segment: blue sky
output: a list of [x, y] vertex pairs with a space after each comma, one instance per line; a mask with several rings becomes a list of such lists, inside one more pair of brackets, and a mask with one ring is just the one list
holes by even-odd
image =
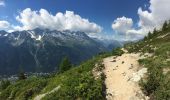
[[[88, 19], [90, 23], [94, 23], [99, 26], [103, 29], [100, 33], [112, 34], [119, 33], [132, 33], [131, 36], [135, 33], [147, 32], [148, 27], [146, 27], [148, 23], [146, 22], [154, 23], [149, 26], [149, 29], [152, 29], [153, 26], [156, 26], [157, 22], [153, 22], [154, 17], [161, 12], [165, 13], [169, 12], [161, 7], [166, 7], [170, 6], [170, 4], [169, 0], [0, 0], [0, 3], [4, 1], [4, 6], [0, 5], [0, 21], [8, 21], [11, 25], [16, 26], [20, 25], [19, 26], [23, 24], [22, 19], [24, 20], [25, 19], [20, 17], [20, 21], [16, 20], [16, 16], [20, 16], [21, 17], [21, 15], [26, 8], [30, 8], [31, 10], [30, 12], [36, 11], [40, 11], [40, 9], [45, 9], [50, 14], [54, 16], [59, 12], [66, 13], [66, 11], [70, 11], [74, 12], [74, 15], [78, 15], [83, 19]], [[163, 19], [158, 23], [162, 22], [167, 19], [170, 18], [169, 15], [162, 15], [160, 19]], [[155, 11], [158, 7], [159, 11]], [[163, 16], [168, 16], [164, 19]], [[152, 16], [153, 20], [152, 18], [147, 16]], [[154, 4], [159, 4], [159, 7], [158, 5]], [[116, 26], [119, 25], [120, 27]], [[125, 27], [128, 26], [129, 24], [129, 27]], [[113, 24], [114, 21], [114, 26]]]
[[148, 3], [147, 0], [51, 0], [53, 1], [49, 0], [5, 0], [5, 2], [6, 6], [0, 8], [0, 20], [7, 20], [12, 23], [14, 24], [18, 24], [15, 19], [15, 18], [18, 14], [18, 12], [23, 10], [26, 8], [30, 8], [33, 10], [38, 10], [42, 8], [46, 9], [47, 10], [53, 14], [55, 14], [58, 12], [65, 12], [66, 10], [73, 11], [77, 14], [84, 18], [86, 18], [93, 22], [94, 22], [102, 26], [106, 32], [111, 31], [112, 31], [111, 26], [112, 23], [114, 19], [115, 19], [118, 17], [124, 16], [133, 18], [135, 21], [136, 23], [139, 19], [137, 15], [137, 9], [140, 7], [144, 7], [144, 5]]

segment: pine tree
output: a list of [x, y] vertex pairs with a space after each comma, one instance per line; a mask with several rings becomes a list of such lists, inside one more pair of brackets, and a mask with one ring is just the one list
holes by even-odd
[[166, 20], [163, 25], [162, 30], [165, 31], [168, 29], [168, 25]]
[[20, 71], [18, 77], [19, 80], [23, 80], [27, 78], [26, 77], [23, 71]]
[[158, 33], [157, 29], [155, 27], [153, 31], [153, 36], [156, 36]]
[[170, 19], [168, 22], [168, 29], [170, 29]]
[[157, 32], [156, 28], [154, 28], [153, 34], [156, 34]]
[[148, 38], [149, 40], [152, 36], [152, 33], [150, 31], [148, 34]]
[[59, 72], [62, 73], [65, 71], [69, 70], [72, 66], [72, 65], [69, 59], [67, 58], [69, 57], [64, 57], [61, 62], [59, 68]]
[[147, 40], [147, 36], [146, 37], [145, 35], [144, 40]]

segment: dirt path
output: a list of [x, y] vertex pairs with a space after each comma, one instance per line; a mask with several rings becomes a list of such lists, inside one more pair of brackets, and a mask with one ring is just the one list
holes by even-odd
[[106, 95], [107, 100], [145, 100], [146, 98], [143, 94], [139, 87], [138, 82], [143, 75], [147, 72], [147, 69], [145, 68], [139, 70], [139, 65], [137, 60], [140, 58], [139, 54], [130, 54], [126, 53], [121, 56], [117, 57], [109, 57], [104, 59], [103, 62], [105, 66], [105, 68], [104, 72], [106, 76], [106, 80], [105, 80], [107, 96]]
[[60, 86], [59, 86], [55, 88], [49, 92], [42, 94], [39, 95], [34, 98], [34, 100], [40, 100], [47, 95], [57, 91], [60, 89]]

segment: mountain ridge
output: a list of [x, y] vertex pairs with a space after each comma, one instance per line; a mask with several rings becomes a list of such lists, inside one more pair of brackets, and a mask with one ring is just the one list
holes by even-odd
[[[17, 73], [20, 69], [20, 68], [25, 71], [32, 72], [49, 72], [54, 71], [54, 67], [57, 70], [59, 64], [62, 58], [62, 57], [67, 56], [74, 59], [72, 59], [73, 64], [78, 64], [82, 61], [86, 60], [100, 52], [108, 50], [106, 48], [99, 43], [95, 41], [84, 33], [85, 32], [76, 32], [65, 30], [67, 31], [57, 31], [55, 30], [53, 31], [46, 29], [45, 30], [36, 28], [38, 29], [23, 31], [17, 31], [10, 33], [3, 31], [0, 32], [0, 46], [2, 47], [0, 51], [0, 66], [1, 70], [3, 68], [0, 73], [9, 73], [13, 74]], [[18, 69], [17, 71], [15, 70]]]

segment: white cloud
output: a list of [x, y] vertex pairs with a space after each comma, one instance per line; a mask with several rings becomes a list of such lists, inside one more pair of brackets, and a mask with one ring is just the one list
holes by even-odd
[[112, 29], [120, 33], [126, 33], [128, 29], [129, 30], [132, 28], [133, 22], [131, 18], [127, 18], [123, 16], [124, 17], [118, 18], [112, 23]]
[[0, 0], [0, 6], [5, 6], [5, 4], [4, 0]]
[[139, 26], [144, 27], [150, 27], [148, 28], [152, 27], [151, 28], [156, 26], [157, 27], [161, 26], [164, 22], [166, 20], [170, 20], [170, 15], [169, 11], [170, 7], [170, 0], [150, 0], [150, 2], [149, 11], [145, 10], [144, 12], [141, 7], [140, 9], [139, 7], [138, 12], [140, 20], [139, 22]]
[[140, 33], [144, 30], [137, 30], [133, 29], [133, 20], [131, 18], [123, 17], [125, 16], [118, 18], [115, 20], [114, 21], [112, 24], [112, 29], [118, 34], [115, 34], [115, 38], [117, 38], [122, 41], [129, 40], [135, 40], [140, 39], [144, 36]]
[[95, 23], [91, 22], [87, 19], [85, 19], [80, 16], [76, 14], [75, 15], [73, 11], [67, 11], [64, 13], [59, 12], [55, 15], [50, 14], [47, 10], [43, 9], [40, 9], [40, 11], [33, 11], [29, 8], [27, 8], [21, 12], [20, 11], [20, 15], [16, 17], [17, 21], [18, 21], [23, 25], [21, 26], [15, 26], [14, 28], [18, 30], [29, 30], [37, 28], [45, 28], [53, 30], [65, 30], [78, 31], [82, 31], [88, 33], [96, 33], [101, 32], [102, 28], [98, 25]]
[[123, 32], [125, 36], [125, 37], [129, 37], [129, 39], [140, 38], [145, 35], [150, 31], [153, 31], [154, 28], [160, 29], [161, 28], [163, 23], [167, 20], [170, 20], [170, 15], [169, 11], [170, 7], [170, 0], [150, 0], [150, 5], [148, 6], [148, 10], [144, 10], [140, 7], [138, 10], [139, 20], [138, 25], [138, 29], [136, 29], [132, 28], [133, 24], [133, 22], [131, 18], [127, 18], [123, 17], [121, 18], [117, 18], [112, 25], [113, 30], [117, 31], [121, 36]]
[[149, 31], [151, 31], [156, 27], [158, 29], [160, 29], [162, 25], [166, 20], [170, 20], [170, 15], [169, 11], [170, 5], [170, 0], [150, 0], [150, 5], [148, 9], [149, 10], [142, 10], [142, 8], [139, 8], [138, 10], [138, 14], [140, 19], [138, 24], [141, 29], [144, 30], [143, 33], [144, 34], [145, 34]]
[[10, 26], [9, 22], [5, 21], [0, 21], [0, 29], [3, 30], [1, 29], [6, 29], [10, 27]]

